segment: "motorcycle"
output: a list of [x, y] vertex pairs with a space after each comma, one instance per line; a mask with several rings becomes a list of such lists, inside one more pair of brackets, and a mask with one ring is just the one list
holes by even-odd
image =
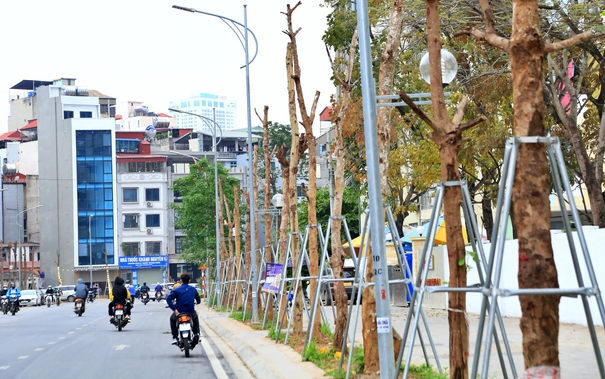
[[50, 307], [53, 302], [54, 302], [53, 295], [51, 294], [46, 294], [45, 297], [45, 305], [46, 303], [47, 307]]
[[193, 332], [193, 321], [190, 315], [186, 313], [180, 313], [177, 317], [177, 324], [179, 333], [178, 336], [178, 342], [177, 346], [183, 351], [185, 352], [185, 357], [190, 357], [190, 351], [197, 345], [198, 339], [194, 337]]
[[145, 305], [150, 301], [148, 292], [144, 292], [142, 293], [141, 294], [141, 300], [144, 305]]
[[160, 301], [163, 299], [163, 293], [160, 291], [156, 291], [155, 297], [155, 301], [159, 302]]
[[74, 313], [76, 313], [80, 318], [85, 311], [85, 308], [83, 300], [84, 299], [78, 298], [74, 300]]
[[122, 331], [122, 330], [129, 322], [129, 318], [126, 318], [126, 316], [125, 311], [126, 313], [125, 305], [124, 305], [120, 303], [114, 305], [114, 317], [112, 323], [117, 327], [118, 331]]
[[57, 293], [56, 296], [56, 305], [59, 306], [61, 301], [61, 294]]
[[87, 302], [92, 303], [93, 303], [96, 297], [96, 293], [93, 291], [89, 291], [87, 298]]
[[18, 295], [10, 295], [8, 301], [9, 299], [8, 311], [14, 316], [19, 310], [19, 298], [16, 296]]
[[6, 296], [2, 296], [0, 300], [0, 307], [4, 315], [5, 313], [5, 316], [8, 312], [9, 306], [9, 301], [7, 297]]

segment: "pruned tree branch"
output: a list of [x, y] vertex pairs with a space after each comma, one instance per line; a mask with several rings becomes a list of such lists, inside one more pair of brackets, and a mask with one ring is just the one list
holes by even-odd
[[401, 90], [399, 93], [400, 98], [410, 107], [415, 114], [434, 130], [438, 130], [438, 126], [415, 104], [405, 91]]
[[569, 47], [574, 46], [586, 40], [590, 39], [593, 35], [593, 31], [587, 31], [580, 34], [575, 35], [572, 37], [562, 41], [550, 43], [545, 45], [544, 50], [545, 53], [548, 53], [568, 48]]

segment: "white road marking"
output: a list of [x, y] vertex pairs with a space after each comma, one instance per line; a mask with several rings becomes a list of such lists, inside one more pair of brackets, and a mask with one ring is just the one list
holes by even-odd
[[71, 331], [69, 332], [67, 333], [69, 334], [73, 334], [76, 332]]
[[200, 335], [200, 340], [203, 347], [208, 357], [212, 367], [218, 379], [229, 379], [220, 362], [216, 357], [212, 348], [206, 339]]
[[118, 345], [113, 347], [117, 348], [114, 350], [122, 350], [127, 347], [130, 347], [130, 345]]
[[5, 370], [9, 368], [11, 366], [0, 366], [0, 370]]
[[39, 348], [35, 349], [35, 351], [41, 351], [45, 349], [43, 348]]
[[76, 330], [81, 330], [81, 328], [76, 328]]
[[59, 337], [59, 339], [65, 339], [67, 337]]
[[30, 356], [19, 356], [18, 359], [25, 359], [29, 357]]
[[55, 342], [50, 342], [47, 344], [51, 345], [56, 343]]

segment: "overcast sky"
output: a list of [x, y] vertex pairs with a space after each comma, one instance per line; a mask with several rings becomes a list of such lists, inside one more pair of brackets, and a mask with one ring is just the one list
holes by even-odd
[[[0, 1], [0, 41], [3, 52], [0, 86], [4, 91], [5, 106], [0, 107], [0, 120], [8, 120], [9, 88], [24, 79], [53, 80], [62, 77], [77, 79], [77, 84], [117, 98], [119, 114], [124, 112], [120, 105], [130, 101], [143, 101], [151, 111], [167, 113], [168, 101], [191, 97], [191, 93], [202, 92], [225, 95], [236, 100], [238, 105], [238, 127], [246, 127], [246, 83], [244, 50], [233, 32], [218, 18], [171, 9], [176, 4], [227, 17], [244, 24], [244, 2], [240, 0], [107, 0], [99, 1], [65, 0]], [[250, 65], [251, 110], [253, 126], [260, 123], [254, 112], [255, 107], [261, 115], [264, 106], [269, 105], [269, 120], [289, 124], [285, 66], [285, 53], [288, 37], [282, 32], [287, 27], [284, 13], [288, 4], [295, 5], [297, 1], [265, 0], [247, 0], [248, 27], [259, 40], [258, 56]], [[321, 0], [304, 1], [293, 14], [293, 28], [302, 28], [297, 37], [301, 62], [303, 91], [309, 109], [316, 89], [321, 92], [316, 115], [328, 104], [330, 97], [335, 91], [330, 79], [329, 61], [321, 37], [325, 28], [328, 9], [320, 7]], [[254, 52], [254, 43], [250, 35], [250, 60]], [[8, 125], [3, 121], [0, 125], [0, 132], [4, 132]], [[319, 130], [319, 122], [317, 118], [313, 129]]]

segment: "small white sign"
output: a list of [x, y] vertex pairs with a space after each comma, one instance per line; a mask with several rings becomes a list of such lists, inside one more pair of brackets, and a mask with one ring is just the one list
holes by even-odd
[[390, 332], [390, 328], [389, 319], [388, 317], [377, 317], [376, 321], [377, 325], [377, 333], [388, 333]]
[[257, 296], [257, 292], [256, 291], [252, 291], [252, 298], [256, 298]]

